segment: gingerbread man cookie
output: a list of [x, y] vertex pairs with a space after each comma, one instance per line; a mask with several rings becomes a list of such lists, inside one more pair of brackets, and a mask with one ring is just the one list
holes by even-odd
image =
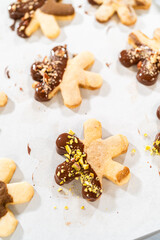
[[157, 80], [160, 69], [160, 28], [155, 30], [153, 39], [150, 39], [140, 31], [135, 31], [133, 32], [129, 35], [128, 42], [134, 47], [128, 50], [123, 50], [120, 54], [120, 58], [119, 56], [120, 61], [125, 67], [129, 67], [133, 65], [137, 64], [138, 69], [137, 78], [139, 82], [145, 85], [153, 85]]
[[9, 183], [16, 169], [16, 165], [15, 165], [14, 161], [13, 161], [9, 159], [0, 159], [0, 237], [6, 237], [12, 234], [15, 230], [17, 226], [18, 222], [11, 211], [8, 209], [8, 205], [19, 204], [25, 203], [30, 201], [34, 195], [34, 191], [32, 186], [26, 182], [14, 183]]
[[130, 25], [134, 25], [137, 20], [137, 16], [134, 9], [147, 9], [150, 7], [152, 0], [87, 0], [92, 4], [96, 4], [101, 5], [96, 12], [96, 19], [100, 22], [107, 22], [116, 12], [122, 23], [129, 26]]
[[130, 169], [117, 162], [112, 159], [126, 152], [128, 148], [128, 141], [126, 137], [122, 135], [113, 136], [103, 140], [101, 139], [102, 135], [102, 127], [100, 122], [94, 119], [90, 119], [84, 123], [84, 140], [82, 141], [76, 137], [74, 133], [71, 131], [68, 133], [64, 133], [59, 136], [56, 141], [57, 151], [60, 155], [64, 155], [66, 158], [65, 162], [64, 162], [57, 167], [55, 175], [55, 180], [57, 184], [62, 185], [70, 182], [76, 178], [80, 177], [82, 185], [82, 194], [84, 198], [90, 201], [95, 201], [101, 196], [102, 192], [102, 178], [105, 177], [114, 183], [118, 185], [122, 185], [128, 182], [130, 178]]
[[82, 100], [79, 87], [91, 89], [97, 89], [101, 87], [102, 83], [102, 79], [100, 75], [92, 72], [86, 71], [86, 69], [94, 63], [94, 57], [92, 53], [88, 52], [82, 52], [70, 60], [68, 56], [67, 46], [58, 46], [52, 49], [50, 58], [45, 57], [43, 62], [37, 62], [32, 65], [31, 69], [31, 73], [32, 77], [36, 82], [33, 86], [35, 89], [35, 99], [39, 101], [47, 101], [51, 99], [59, 91], [61, 91], [64, 102], [65, 105], [70, 108], [74, 108], [80, 105]]
[[10, 5], [9, 8], [9, 12], [10, 18], [14, 19], [15, 21], [19, 19], [20, 19], [20, 23], [18, 28], [17, 30], [17, 34], [21, 37], [25, 38], [29, 37], [40, 27], [44, 35], [49, 38], [56, 38], [60, 33], [60, 29], [57, 23], [57, 20], [69, 20], [73, 18], [75, 12], [73, 6], [70, 4], [64, 4], [59, 2], [59, 0], [17, 0], [17, 2]]

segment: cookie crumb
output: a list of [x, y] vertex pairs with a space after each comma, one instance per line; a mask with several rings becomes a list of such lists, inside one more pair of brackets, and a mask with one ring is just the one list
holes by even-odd
[[31, 150], [31, 149], [28, 143], [27, 148], [28, 153], [30, 156]]
[[136, 152], [136, 149], [132, 149], [131, 152], [133, 154], [137, 153]]
[[71, 223], [72, 222], [66, 222], [66, 224], [68, 227]]
[[60, 188], [56, 191], [61, 192], [62, 190], [62, 188]]
[[78, 8], [82, 8], [82, 5], [79, 5]]
[[109, 69], [111, 64], [112, 63], [107, 63], [106, 61], [106, 65]]
[[22, 87], [18, 88], [21, 90], [19, 91], [23, 91], [23, 88]]
[[151, 164], [150, 167], [151, 168], [152, 168]]

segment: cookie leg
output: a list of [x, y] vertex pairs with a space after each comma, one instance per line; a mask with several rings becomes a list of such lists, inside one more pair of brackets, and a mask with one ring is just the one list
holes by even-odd
[[94, 60], [94, 55], [92, 53], [85, 51], [86, 52], [82, 52], [72, 59], [70, 60], [70, 64], [72, 64], [78, 66], [83, 69], [87, 69], [88, 68], [93, 64], [95, 59]]
[[95, 14], [97, 21], [102, 22], [100, 23], [106, 22], [112, 17], [115, 12], [114, 4], [113, 4], [109, 2], [110, 3], [105, 3], [100, 6], [96, 12], [96, 16]]
[[36, 18], [34, 17], [33, 17], [30, 23], [27, 28], [26, 27], [25, 33], [28, 37], [32, 35], [35, 31], [37, 31], [40, 26], [40, 25]]
[[85, 77], [80, 79], [80, 82], [79, 83], [81, 87], [91, 89], [97, 89], [101, 87], [103, 81], [100, 75], [99, 74], [87, 71], [84, 71], [84, 75]]
[[12, 234], [15, 230], [17, 226], [18, 222], [10, 210], [8, 210], [7, 214], [1, 218], [0, 219], [0, 237], [6, 237]]
[[1, 158], [0, 161], [0, 181], [2, 181], [6, 183], [8, 183], [11, 179], [15, 171], [16, 167], [16, 165], [13, 160], [5, 158]]
[[70, 64], [72, 65], [67, 66], [66, 70], [64, 74], [62, 84], [61, 82], [60, 88], [64, 102], [65, 105], [70, 108], [74, 108], [80, 105], [82, 100], [79, 87], [79, 80], [81, 76], [81, 72], [83, 73], [79, 67], [74, 66], [76, 65]]
[[128, 5], [121, 4], [117, 9], [117, 13], [119, 17], [121, 22], [124, 24], [129, 26], [134, 24], [137, 20], [137, 17], [135, 11], [131, 6], [126, 6]]
[[91, 119], [87, 120], [84, 124], [84, 143], [85, 147], [90, 147], [88, 146], [92, 143], [91, 142], [102, 137], [102, 127], [100, 122], [95, 119]]
[[160, 42], [160, 28], [157, 28], [154, 32], [154, 39]]
[[130, 171], [128, 167], [126, 167], [119, 163], [112, 160], [108, 160], [106, 163], [105, 168], [105, 170], [103, 174], [104, 176], [105, 177], [114, 183], [118, 185], [122, 185], [128, 182], [130, 178]]
[[19, 183], [7, 184], [8, 193], [13, 197], [13, 202], [10, 204], [19, 204], [29, 202], [32, 198], [34, 194], [34, 190], [32, 186], [29, 184], [25, 182], [23, 182]]
[[52, 15], [45, 14], [40, 11], [41, 10], [36, 10], [35, 14], [36, 18], [40, 25], [42, 31], [45, 36], [52, 39], [58, 37], [58, 36], [60, 33], [60, 29], [54, 16]]

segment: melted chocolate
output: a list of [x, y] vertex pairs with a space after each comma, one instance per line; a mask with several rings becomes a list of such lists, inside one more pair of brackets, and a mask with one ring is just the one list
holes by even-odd
[[57, 16], [69, 16], [74, 14], [74, 9], [72, 5], [70, 4], [68, 4], [60, 3], [55, 0], [47, 0], [45, 4], [41, 7], [41, 11], [47, 14], [51, 14]]
[[15, 30], [16, 20], [15, 19], [13, 23], [10, 27], [13, 32]]
[[35, 99], [38, 101], [48, 101], [49, 99], [49, 93], [50, 93], [61, 83], [65, 69], [67, 65], [68, 58], [68, 54], [66, 46], [58, 46], [52, 49], [50, 58], [49, 60], [46, 56], [43, 61], [44, 62], [35, 62], [31, 67], [31, 73], [32, 77], [35, 81], [40, 82], [36, 85], [35, 90]]
[[160, 121], [160, 105], [157, 109], [157, 116]]
[[7, 214], [7, 210], [5, 206], [6, 206], [6, 204], [13, 202], [13, 200], [12, 196], [8, 194], [8, 190], [6, 184], [4, 182], [0, 181], [0, 218], [1, 218]]
[[146, 46], [142, 46], [142, 45], [136, 48], [137, 49], [123, 50], [120, 54], [119, 59], [122, 65], [126, 66], [124, 67], [129, 67], [134, 65], [137, 64], [138, 69], [137, 76], [137, 80], [141, 83], [148, 86], [153, 85], [157, 80], [160, 68], [159, 63], [160, 59], [160, 55], [153, 51], [149, 48]]
[[[66, 4], [60, 3], [59, 4], [57, 0], [17, 0], [17, 2], [10, 5], [9, 5], [8, 9], [10, 17], [16, 21], [16, 20], [20, 19], [20, 23], [18, 29], [17, 28], [17, 33], [20, 37], [25, 38], [29, 37], [25, 34], [26, 30], [26, 29], [29, 25], [33, 17], [35, 11], [39, 8], [45, 13], [50, 14], [52, 14], [58, 16], [66, 16], [74, 14], [74, 9], [71, 4]], [[11, 27], [12, 30], [14, 30], [15, 26], [15, 22]]]
[[[84, 144], [76, 137], [67, 133], [63, 133], [58, 137], [56, 142], [57, 152], [61, 155], [65, 155], [65, 157], [67, 157], [66, 161], [59, 165], [56, 170], [55, 176], [55, 180], [57, 184], [62, 185], [70, 182], [76, 178], [76, 177], [80, 177], [82, 185], [82, 197], [90, 201], [93, 201], [97, 200], [102, 193], [102, 189], [101, 184], [95, 172], [92, 168], [87, 162], [87, 156], [84, 151]], [[80, 159], [76, 159], [78, 155], [77, 156], [77, 151], [80, 152], [83, 160], [82, 163]], [[71, 151], [72, 152], [68, 153], [67, 149], [67, 145]]]

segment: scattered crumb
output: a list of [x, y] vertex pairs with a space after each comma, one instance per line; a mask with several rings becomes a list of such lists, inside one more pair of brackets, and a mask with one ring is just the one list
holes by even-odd
[[138, 128], [138, 133], [141, 134], [139, 129]]
[[79, 5], [78, 8], [82, 8], [82, 5]]
[[145, 147], [145, 151], [150, 151], [151, 150], [151, 146], [148, 145]]
[[56, 191], [61, 192], [62, 190], [62, 188], [60, 188]]
[[146, 133], [144, 133], [144, 137], [147, 137], [149, 135]]
[[86, 208], [83, 206], [81, 206], [81, 209], [84, 210]]
[[131, 152], [133, 154], [137, 153], [136, 152], [136, 149], [132, 149]]
[[150, 167], [151, 168], [152, 168], [151, 164]]
[[118, 214], [119, 214], [118, 210], [117, 213]]
[[10, 73], [8, 69], [8, 65], [5, 69], [5, 73], [8, 79], [10, 79]]
[[31, 149], [28, 143], [27, 148], [28, 153], [30, 156], [31, 150]]
[[56, 205], [55, 207], [54, 205], [54, 209], [57, 209]]
[[70, 222], [69, 222], [64, 223], [68, 226], [72, 223]]
[[22, 87], [18, 88], [21, 90], [19, 91], [23, 91], [23, 88]]
[[160, 170], [159, 172], [159, 177], [160, 175]]
[[73, 58], [77, 56], [79, 54], [75, 53], [73, 54], [72, 55]]
[[68, 206], [65, 206], [64, 209], [67, 210], [69, 209]]
[[111, 63], [106, 63], [106, 65], [109, 69], [111, 64]]
[[88, 15], [88, 11], [83, 12]]

